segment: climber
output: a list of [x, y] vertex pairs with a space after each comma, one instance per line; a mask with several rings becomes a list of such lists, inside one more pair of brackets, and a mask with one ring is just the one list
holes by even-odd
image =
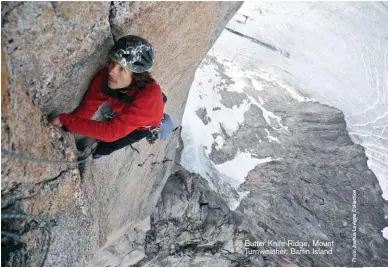
[[[146, 40], [138, 36], [129, 35], [121, 38], [113, 45], [108, 55], [108, 67], [103, 68], [94, 77], [87, 92], [78, 108], [71, 114], [61, 114], [54, 117], [49, 123], [58, 127], [63, 127], [68, 131], [96, 139], [100, 141], [93, 155], [94, 159], [108, 154], [138, 141], [149, 135], [160, 125], [164, 116], [163, 112], [164, 106], [163, 97], [160, 87], [155, 80], [151, 77], [150, 70], [154, 62], [154, 53], [151, 44]], [[112, 108], [112, 112], [103, 115], [110, 120], [105, 122], [95, 121], [90, 119], [105, 100]]]

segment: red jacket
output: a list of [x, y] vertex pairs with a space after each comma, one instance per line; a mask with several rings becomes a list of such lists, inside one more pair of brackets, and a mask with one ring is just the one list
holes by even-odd
[[[104, 68], [96, 74], [91, 83], [89, 89], [78, 108], [71, 114], [61, 114], [59, 117], [60, 122], [66, 127], [68, 131], [97, 139], [106, 142], [112, 142], [124, 137], [136, 129], [142, 129], [143, 126], [150, 126], [155, 127], [159, 125], [162, 119], [164, 106], [160, 86], [155, 82], [148, 85], [137, 94], [134, 100], [130, 103], [125, 103], [110, 97], [101, 92], [103, 85], [107, 81], [109, 73], [108, 68]], [[104, 101], [113, 106], [113, 112], [117, 113], [117, 116], [107, 122], [102, 122], [91, 120], [90, 119]], [[131, 96], [133, 92], [132, 90], [127, 93], [127, 96]]]

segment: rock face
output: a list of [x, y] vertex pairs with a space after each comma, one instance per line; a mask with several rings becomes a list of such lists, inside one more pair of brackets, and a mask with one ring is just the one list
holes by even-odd
[[[238, 224], [229, 222], [219, 227], [218, 231], [229, 228], [234, 231], [223, 233], [222, 238], [213, 238], [212, 243], [220, 242], [223, 246], [212, 248], [206, 265], [235, 265], [235, 259], [244, 258], [247, 265], [260, 266], [388, 266], [388, 240], [383, 238], [382, 231], [388, 224], [388, 206], [382, 195], [382, 190], [375, 175], [368, 167], [364, 147], [354, 144], [348, 133], [343, 112], [330, 106], [311, 101], [269, 74], [254, 68], [243, 68], [235, 62], [224, 58], [216, 44], [199, 66], [189, 97], [182, 125], [183, 150], [180, 157], [182, 166], [191, 172], [200, 174], [209, 184], [209, 188], [233, 200], [234, 194], [221, 183], [229, 183], [243, 197], [235, 212], [239, 219]], [[181, 200], [181, 190], [172, 197], [163, 196], [174, 194], [167, 190], [163, 192], [159, 206], [169, 206], [163, 211], [174, 211], [178, 222], [170, 221], [173, 226], [164, 235], [158, 232], [168, 220], [168, 214], [156, 214], [153, 230], [150, 248], [155, 247], [152, 243], [162, 246], [159, 256], [149, 262], [153, 265], [165, 265], [163, 258], [167, 248], [181, 243], [180, 237], [174, 233], [176, 228], [183, 230], [193, 218], [192, 208], [198, 201], [194, 196], [191, 201], [189, 193], [186, 201], [163, 203], [163, 200]], [[185, 261], [183, 265], [195, 265], [196, 258], [203, 255], [198, 246], [210, 242], [205, 235], [189, 250], [185, 250], [181, 259]], [[267, 241], [283, 241], [308, 242], [310, 253], [302, 250], [298, 245], [275, 245]], [[322, 241], [331, 246], [320, 246], [321, 250], [333, 250], [324, 254], [314, 254], [314, 241]], [[241, 246], [245, 239], [254, 242], [267, 242], [260, 245], [252, 245], [247, 253]], [[260, 254], [255, 251], [266, 250], [287, 250], [288, 254]], [[210, 226], [202, 225], [194, 229], [203, 235]], [[174, 253], [164, 258], [174, 264]], [[197, 180], [194, 175], [185, 175], [186, 180]], [[356, 247], [356, 257], [353, 263], [353, 246]], [[190, 241], [195, 238], [195, 231], [191, 231]], [[218, 180], [221, 188], [211, 184]], [[205, 109], [208, 120], [204, 121], [203, 116]]]
[[196, 174], [188, 172], [179, 166], [175, 166], [176, 172], [170, 176], [162, 192], [161, 197], [151, 218], [151, 230], [147, 232], [145, 243], [146, 257], [136, 265], [143, 266], [228, 266], [232, 264], [240, 266], [238, 255], [233, 256], [233, 249], [241, 250], [242, 246], [241, 240], [237, 233], [237, 226], [241, 223], [238, 215], [229, 209], [228, 205], [220, 195], [211, 190], [206, 180]]
[[[224, 198], [212, 190], [205, 179], [180, 167], [176, 167], [176, 172], [170, 176], [162, 192], [161, 197], [151, 218], [152, 229], [147, 232], [144, 248], [146, 257], [136, 265], [145, 266], [347, 266], [352, 264], [353, 228], [353, 200], [356, 200], [357, 256], [356, 261], [357, 265], [388, 266], [387, 240], [382, 237], [380, 230], [387, 224], [384, 214], [388, 206], [381, 196], [381, 189], [375, 176], [367, 167], [364, 149], [359, 145], [354, 145], [346, 133], [343, 113], [334, 108], [311, 102], [303, 102], [298, 105], [294, 104], [274, 107], [285, 120], [283, 124], [289, 128], [291, 134], [287, 137], [278, 137], [288, 146], [282, 157], [282, 161], [272, 161], [256, 167], [248, 174], [247, 179], [241, 186], [241, 190], [249, 191], [249, 195], [242, 199], [239, 207], [234, 211], [230, 211]], [[244, 132], [244, 140], [255, 141], [256, 128], [245, 129], [241, 127], [236, 138]], [[258, 254], [254, 250], [287, 250], [289, 254]], [[268, 241], [287, 241], [292, 240], [294, 245], [281, 246]], [[267, 243], [264, 245], [245, 246], [246, 240]], [[331, 254], [312, 254], [312, 250], [332, 250]], [[314, 241], [329, 242], [326, 246], [314, 246]], [[301, 247], [297, 245], [298, 241], [307, 242], [309, 246]]]
[[[354, 199], [356, 204], [357, 265], [369, 265], [384, 266], [388, 265], [387, 240], [383, 238], [381, 231], [386, 225], [387, 204], [381, 196], [381, 190], [376, 177], [369, 169], [366, 162], [365, 152], [362, 146], [353, 144], [347, 134], [343, 114], [336, 109], [315, 103], [305, 102], [298, 105], [276, 107], [277, 114], [283, 118], [290, 131], [288, 138], [278, 137], [287, 149], [282, 156], [282, 161], [273, 161], [257, 167], [251, 171], [241, 189], [250, 191], [249, 197], [242, 200], [238, 211], [245, 215], [252, 215], [243, 219], [242, 228], [249, 229], [257, 240], [272, 240], [288, 239], [312, 242], [313, 240], [334, 241], [333, 249], [333, 254], [317, 255], [293, 255], [290, 260], [299, 266], [344, 266], [352, 264], [352, 244], [354, 222], [352, 207]], [[280, 260], [274, 260], [275, 264]]]
[[[175, 124], [179, 125], [191, 82], [197, 66], [235, 12], [241, 6], [242, 2], [97, 2], [91, 3], [73, 2], [2, 2], [2, 149], [42, 159], [76, 161], [76, 150], [73, 135], [47, 125], [46, 117], [64, 112], [71, 112], [78, 106], [93, 76], [106, 63], [106, 55], [114, 40], [128, 34], [137, 34], [149, 39], [156, 49], [156, 64], [153, 70], [153, 75], [169, 98], [166, 112], [170, 114]], [[96, 161], [87, 160], [82, 166], [81, 175], [76, 165], [55, 165], [28, 162], [2, 157], [2, 214], [14, 210], [42, 216], [51, 221], [53, 238], [46, 264], [50, 266], [117, 265], [131, 265], [136, 260], [140, 260], [144, 250], [128, 242], [144, 237], [149, 225], [149, 216], [170, 173], [179, 136], [177, 132], [165, 143], [160, 142], [151, 147], [145, 141], [135, 145], [134, 150], [127, 148]], [[22, 234], [22, 241], [28, 246], [26, 265], [38, 265], [42, 254], [39, 250], [45, 242], [45, 238], [31, 221], [19, 221], [11, 229]], [[5, 264], [19, 265], [16, 250], [3, 259]], [[13, 241], [4, 241], [9, 244]]]

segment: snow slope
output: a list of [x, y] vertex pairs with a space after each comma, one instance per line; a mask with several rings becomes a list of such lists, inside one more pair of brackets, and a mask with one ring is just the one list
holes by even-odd
[[[387, 70], [388, 42], [388, 4], [381, 2], [246, 2], [230, 22], [198, 69], [191, 89], [183, 119], [182, 138], [185, 146], [182, 155], [181, 164], [189, 171], [198, 173], [209, 181], [213, 189], [224, 192], [229, 198], [229, 204], [233, 210], [248, 192], [238, 192], [239, 185], [243, 183], [249, 171], [256, 166], [267, 162], [282, 159], [269, 157], [258, 158], [254, 151], [246, 150], [237, 152], [231, 160], [216, 164], [208, 158], [213, 149], [221, 150], [225, 143], [223, 136], [232, 136], [244, 121], [244, 115], [253, 104], [259, 107], [268, 126], [275, 131], [288, 131], [287, 127], [283, 126], [281, 118], [265, 108], [266, 99], [255, 94], [248, 94], [237, 104], [233, 102], [227, 106], [221, 95], [222, 92], [234, 92], [241, 95], [248, 86], [259, 92], [263, 90], [263, 81], [276, 84], [294, 101], [315, 101], [335, 107], [344, 112], [348, 130], [354, 142], [364, 146], [368, 160], [368, 165], [378, 179], [383, 192], [383, 198], [388, 200], [388, 74]], [[282, 145], [274, 132], [265, 129], [268, 141]], [[223, 184], [216, 186], [215, 170]], [[234, 189], [239, 193], [228, 194], [230, 189]], [[387, 238], [387, 228], [383, 233]]]
[[[212, 145], [216, 143], [215, 148], [221, 150], [224, 144], [222, 133], [228, 137], [233, 136], [238, 129], [244, 122], [244, 114], [250, 109], [251, 105], [256, 105], [262, 111], [264, 120], [268, 127], [277, 131], [289, 131], [282, 123], [282, 119], [264, 106], [265, 100], [253, 92], [249, 95], [244, 93], [248, 85], [252, 85], [256, 92], [262, 91], [263, 81], [277, 83], [282, 89], [282, 94], [287, 94], [289, 98], [295, 101], [305, 101], [310, 100], [299, 94], [294, 89], [279, 82], [269, 74], [255, 70], [255, 72], [247, 68], [243, 69], [238, 65], [228, 60], [212, 49], [200, 65], [196, 73], [189, 95], [182, 123], [182, 139], [184, 143], [181, 160], [182, 166], [189, 171], [197, 173], [209, 181], [211, 187], [218, 192], [224, 192], [232, 209], [237, 208], [239, 201], [249, 192], [239, 192], [238, 188], [244, 181], [249, 171], [260, 164], [281, 159], [271, 157], [257, 158], [257, 152], [250, 150], [238, 151], [234, 158], [221, 164], [214, 163], [209, 156], [212, 151]], [[223, 92], [235, 92], [247, 96], [237, 105], [227, 105], [222, 96]], [[266, 128], [266, 138], [271, 142], [280, 143], [277, 137], [273, 136]], [[237, 192], [230, 193], [228, 189], [233, 189]], [[221, 180], [222, 185], [215, 185]]]
[[260, 69], [278, 77], [285, 83], [297, 89], [322, 103], [338, 108], [344, 112], [348, 130], [352, 140], [365, 148], [369, 166], [378, 178], [383, 192], [383, 197], [388, 201], [388, 33], [388, 3], [384, 2], [245, 2], [237, 14], [226, 27], [231, 30], [236, 31], [256, 40], [247, 39], [225, 30], [212, 49], [245, 68]]

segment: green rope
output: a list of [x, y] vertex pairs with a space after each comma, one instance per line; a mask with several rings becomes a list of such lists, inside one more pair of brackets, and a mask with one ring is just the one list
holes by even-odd
[[20, 236], [15, 234], [4, 231], [1, 231], [1, 235], [4, 236], [5, 236], [16, 241], [20, 242]]
[[96, 146], [84, 159], [83, 159], [79, 161], [63, 161], [53, 160], [43, 159], [32, 157], [26, 156], [16, 153], [5, 150], [1, 150], [2, 157], [6, 157], [16, 159], [32, 162], [44, 163], [57, 164], [79, 164], [84, 162], [97, 148]]
[[[44, 254], [40, 266], [44, 266], [45, 261], [46, 261], [49, 249], [51, 245], [51, 223], [47, 220], [41, 217], [37, 217], [29, 215], [30, 214], [14, 213], [2, 213], [1, 216], [1, 220], [7, 220], [11, 219], [16, 220], [33, 220], [39, 223], [44, 223], [46, 227], [45, 228], [45, 229], [47, 233], [47, 244], [46, 242], [44, 249], [43, 247]], [[1, 234], [11, 238], [18, 241], [19, 240], [19, 236], [6, 232], [2, 231]], [[23, 253], [22, 251], [22, 257], [24, 254]]]

